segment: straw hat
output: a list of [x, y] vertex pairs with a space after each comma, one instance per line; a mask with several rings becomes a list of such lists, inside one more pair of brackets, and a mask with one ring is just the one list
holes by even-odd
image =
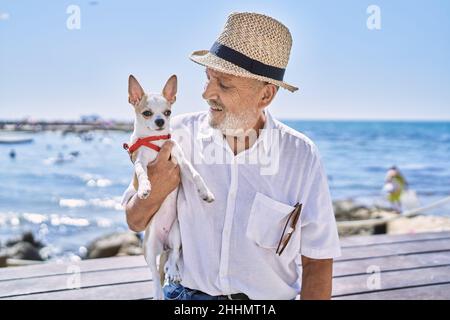
[[255, 13], [231, 13], [228, 17], [227, 21], [222, 32], [210, 50], [205, 50], [195, 51], [191, 54], [190, 59], [199, 64], [221, 72], [233, 75], [255, 79], [272, 83], [293, 92], [299, 89], [283, 81], [285, 69], [288, 63], [292, 42], [292, 38], [288, 28], [278, 21], [268, 16]]

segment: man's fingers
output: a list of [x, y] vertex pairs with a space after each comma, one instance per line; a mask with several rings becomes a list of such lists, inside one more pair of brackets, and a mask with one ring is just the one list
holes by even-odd
[[177, 177], [177, 181], [181, 182], [179, 181], [181, 181], [180, 170], [179, 166], [177, 163], [173, 169], [172, 168], [173, 172], [172, 170], [172, 175], [175, 175]]
[[180, 169], [179, 164], [174, 164], [174, 165], [172, 169], [173, 171], [174, 169], [174, 171], [179, 173], [180, 171]]
[[158, 155], [158, 158], [165, 160], [169, 160], [171, 153], [172, 148], [174, 144], [174, 142], [170, 140], [167, 140], [161, 147], [161, 149]]

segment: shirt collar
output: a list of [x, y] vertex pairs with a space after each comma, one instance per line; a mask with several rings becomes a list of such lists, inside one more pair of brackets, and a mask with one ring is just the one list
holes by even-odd
[[[262, 129], [255, 143], [252, 148], [261, 142], [266, 153], [268, 152], [272, 143], [273, 135], [273, 130], [275, 127], [273, 118], [270, 112], [266, 109], [263, 111], [266, 117], [266, 120]], [[222, 133], [219, 129], [212, 128], [209, 124], [209, 115], [207, 114], [200, 122], [199, 127], [197, 134], [197, 139], [202, 140], [207, 140], [224, 141]]]

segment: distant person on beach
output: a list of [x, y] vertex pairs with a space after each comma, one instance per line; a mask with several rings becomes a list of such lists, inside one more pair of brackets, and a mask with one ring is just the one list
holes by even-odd
[[[308, 137], [275, 119], [267, 108], [275, 97], [280, 87], [293, 92], [298, 89], [283, 80], [291, 49], [292, 39], [288, 28], [273, 18], [257, 13], [231, 13], [222, 33], [210, 49], [192, 52], [190, 59], [205, 67], [206, 82], [202, 96], [211, 108], [205, 111], [180, 115], [171, 119], [172, 139], [176, 140], [216, 197], [214, 202], [206, 203], [198, 197], [194, 184], [182, 176], [177, 201], [178, 215], [182, 244], [181, 282], [166, 282], [164, 289], [165, 299], [177, 300], [270, 299], [293, 299], [300, 293], [301, 299], [331, 299], [333, 259], [342, 255], [326, 173], [317, 147]], [[156, 159], [148, 165], [148, 175], [152, 188], [148, 198], [140, 200], [131, 184], [125, 210], [128, 226], [135, 232], [143, 231], [166, 197], [180, 182], [179, 168], [169, 160], [173, 142], [168, 140], [162, 147]], [[301, 257], [302, 271], [298, 266]]]
[[405, 178], [396, 166], [393, 166], [387, 171], [385, 179], [384, 190], [387, 194], [387, 197], [393, 209], [400, 213], [402, 212], [401, 197], [403, 193], [407, 188], [408, 184]]

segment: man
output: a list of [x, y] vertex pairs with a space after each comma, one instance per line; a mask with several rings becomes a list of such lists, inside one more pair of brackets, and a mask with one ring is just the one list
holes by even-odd
[[[174, 120], [174, 136], [216, 197], [213, 203], [208, 204], [199, 199], [194, 186], [187, 182], [180, 185], [177, 203], [183, 250], [182, 283], [169, 283], [164, 287], [166, 299], [294, 299], [300, 290], [300, 274], [302, 274], [301, 299], [330, 299], [332, 284], [332, 260], [341, 254], [337, 231], [326, 177], [317, 148], [307, 137], [274, 119], [267, 109], [280, 87], [293, 91], [298, 89], [282, 81], [288, 61], [292, 42], [289, 30], [281, 23], [267, 16], [253, 13], [234, 13], [229, 16], [223, 31], [210, 50], [196, 51], [191, 56], [191, 60], [206, 67], [207, 80], [203, 96], [210, 106], [210, 111], [178, 116]], [[168, 160], [172, 143], [166, 142], [154, 163], [149, 164], [149, 178], [153, 187], [150, 197], [142, 201], [135, 194], [126, 205], [127, 222], [133, 231], [142, 231], [165, 198], [179, 183], [179, 169]], [[301, 255], [302, 273], [298, 266]]]

